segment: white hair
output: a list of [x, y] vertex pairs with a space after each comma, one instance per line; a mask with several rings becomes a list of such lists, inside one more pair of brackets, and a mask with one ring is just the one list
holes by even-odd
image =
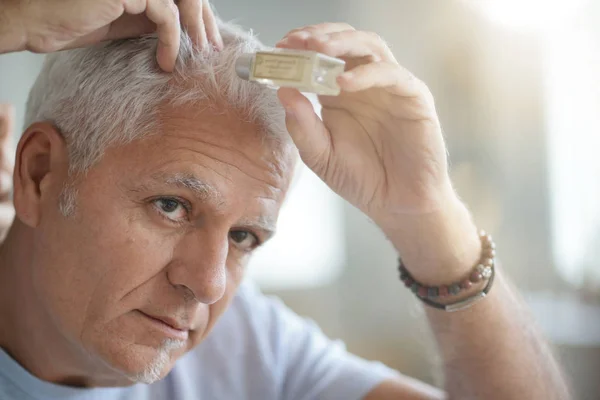
[[161, 72], [155, 60], [157, 40], [155, 35], [109, 42], [86, 48], [70, 50], [48, 55], [29, 96], [26, 113], [26, 126], [38, 121], [50, 121], [60, 130], [66, 141], [69, 155], [70, 173], [85, 171], [100, 159], [107, 147], [123, 144], [160, 131], [159, 106], [166, 104], [179, 105], [192, 103], [222, 113], [224, 106], [237, 112], [241, 119], [258, 124], [268, 136], [279, 137], [285, 132], [284, 113], [273, 90], [238, 78], [234, 67], [236, 58], [244, 53], [255, 51], [265, 47], [251, 34], [230, 23], [218, 22], [225, 47], [221, 52], [209, 47], [200, 51], [194, 48], [188, 35], [184, 32], [181, 37], [181, 45], [175, 71], [171, 73]]
[[157, 350], [157, 356], [147, 365], [145, 367], [142, 372], [128, 376], [132, 382], [150, 384], [159, 380], [163, 374], [164, 370], [171, 360], [171, 352], [178, 349], [185, 347], [185, 341], [173, 339], [166, 339]]

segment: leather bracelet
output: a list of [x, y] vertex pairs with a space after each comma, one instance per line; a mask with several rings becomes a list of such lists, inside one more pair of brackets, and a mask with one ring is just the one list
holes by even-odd
[[[400, 279], [404, 282], [405, 286], [411, 289], [419, 299], [429, 306], [446, 311], [451, 312], [465, 309], [487, 296], [493, 284], [495, 273], [495, 244], [490, 236], [482, 230], [479, 235], [482, 243], [482, 253], [480, 261], [473, 269], [467, 278], [449, 285], [435, 286], [426, 286], [416, 281], [404, 266], [401, 259], [399, 259], [399, 265]], [[487, 280], [486, 286], [479, 292], [466, 298], [451, 303], [445, 304], [437, 302], [431, 299], [450, 297], [456, 296], [465, 290], [471, 288], [472, 284], [480, 282]]]

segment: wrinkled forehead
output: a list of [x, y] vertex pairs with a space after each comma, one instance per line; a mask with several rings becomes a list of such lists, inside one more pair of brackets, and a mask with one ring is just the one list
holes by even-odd
[[243, 114], [235, 110], [219, 109], [212, 107], [186, 106], [177, 107], [169, 106], [161, 109], [158, 114], [160, 124], [157, 132], [143, 139], [112, 149], [107, 154], [102, 164], [113, 163], [113, 173], [123, 175], [116, 178], [127, 185], [149, 186], [163, 185], [184, 188], [206, 201], [216, 204], [225, 204], [237, 196], [260, 198], [281, 203], [285, 197], [296, 167], [297, 151], [287, 133], [267, 133], [261, 124], [244, 120]]
[[[250, 116], [244, 111], [224, 105], [209, 104], [179, 106], [167, 105], [160, 108], [160, 128], [159, 134], [161, 145], [167, 142], [175, 144], [178, 150], [184, 150], [207, 157], [214, 157], [214, 160], [238, 169], [246, 175], [271, 175], [275, 180], [280, 179], [287, 180], [293, 172], [297, 159], [297, 151], [285, 128], [275, 131], [267, 129], [267, 121], [252, 121]], [[186, 142], [190, 147], [181, 147]]]

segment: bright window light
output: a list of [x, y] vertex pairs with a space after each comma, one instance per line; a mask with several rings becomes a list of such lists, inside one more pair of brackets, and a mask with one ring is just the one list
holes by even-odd
[[505, 26], [515, 29], [520, 30], [542, 32], [560, 30], [563, 21], [568, 20], [574, 17], [589, 0], [469, 0], [471, 4], [481, 9], [484, 14], [491, 20]]
[[[335, 194], [310, 170], [303, 164], [288, 197], [281, 210], [275, 237], [253, 255], [249, 267], [249, 276], [262, 288], [268, 290], [296, 289], [323, 286], [338, 278], [346, 262], [345, 233], [343, 221], [343, 200]], [[320, 107], [315, 96], [308, 96], [319, 113]]]
[[548, 139], [549, 165], [553, 227], [552, 233], [554, 254], [560, 272], [565, 279], [576, 286], [584, 286], [593, 282], [596, 287], [600, 284], [600, 269], [598, 265], [600, 257], [600, 158], [597, 153], [600, 148], [600, 57], [600, 45], [592, 31], [577, 26], [568, 34], [555, 37], [547, 46], [545, 64], [546, 70], [545, 79]]

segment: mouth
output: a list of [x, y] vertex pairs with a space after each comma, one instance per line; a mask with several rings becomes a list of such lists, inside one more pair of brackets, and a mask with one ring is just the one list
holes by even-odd
[[190, 327], [180, 323], [172, 318], [159, 316], [152, 316], [143, 312], [139, 310], [136, 310], [143, 318], [145, 320], [156, 330], [168, 337], [177, 340], [187, 340], [189, 336]]

